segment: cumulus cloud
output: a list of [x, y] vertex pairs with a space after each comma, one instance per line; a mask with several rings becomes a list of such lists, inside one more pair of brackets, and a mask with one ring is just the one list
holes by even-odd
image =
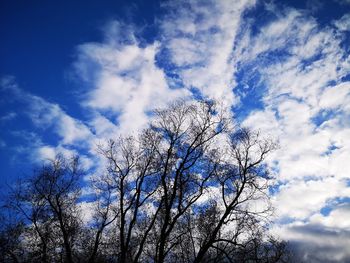
[[[156, 55], [159, 49], [159, 43], [155, 42], [151, 44], [143, 46], [137, 41], [131, 29], [126, 32], [122, 29], [123, 25], [117, 22], [111, 22], [106, 33], [107, 37], [106, 43], [89, 43], [79, 46], [78, 51], [78, 61], [74, 64], [78, 74], [89, 83], [89, 93], [81, 104], [98, 112], [97, 119], [92, 123], [97, 123], [103, 120], [101, 116], [107, 112], [116, 118], [111, 122], [117, 125], [120, 134], [127, 134], [131, 132], [140, 130], [147, 122], [148, 118], [147, 113], [158, 107], [163, 107], [174, 100], [188, 96], [189, 94], [187, 90], [181, 88], [170, 88], [167, 83], [165, 73], [157, 66], [156, 59]], [[125, 41], [120, 41], [120, 34], [124, 34], [129, 37]]]

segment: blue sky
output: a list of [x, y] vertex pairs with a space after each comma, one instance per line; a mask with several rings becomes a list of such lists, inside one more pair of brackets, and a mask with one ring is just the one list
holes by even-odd
[[125, 134], [135, 133], [147, 124], [150, 111], [182, 98], [207, 97], [219, 100], [232, 111], [238, 121], [279, 141], [280, 147], [268, 160], [277, 179], [272, 198], [276, 211], [276, 222], [271, 231], [290, 240], [310, 262], [345, 262], [350, 259], [350, 223], [349, 185], [350, 173], [350, 0], [272, 1], [244, 0], [194, 1], [103, 1], [63, 1], [53, 4], [46, 1], [2, 1], [0, 5], [0, 145], [1, 187], [29, 173], [33, 166], [59, 152], [66, 154], [79, 153], [86, 168], [93, 171], [99, 161], [94, 148], [105, 139]]

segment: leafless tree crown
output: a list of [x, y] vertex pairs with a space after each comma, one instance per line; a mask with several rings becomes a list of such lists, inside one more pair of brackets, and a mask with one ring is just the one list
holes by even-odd
[[266, 235], [265, 227], [271, 214], [268, 192], [269, 174], [264, 159], [276, 147], [273, 142], [264, 138], [257, 132], [235, 126], [229, 114], [212, 101], [199, 101], [192, 103], [180, 101], [165, 109], [156, 111], [149, 126], [136, 137], [125, 137], [109, 141], [98, 148], [106, 163], [105, 169], [98, 171], [88, 187], [95, 193], [90, 203], [93, 210], [89, 222], [84, 222], [81, 209], [81, 174], [77, 157], [70, 160], [59, 157], [44, 167], [34, 176], [12, 192], [12, 197], [7, 206], [17, 217], [1, 229], [1, 247], [4, 251], [1, 257], [11, 262], [62, 262], [211, 262], [286, 262], [286, 248], [284, 243]]

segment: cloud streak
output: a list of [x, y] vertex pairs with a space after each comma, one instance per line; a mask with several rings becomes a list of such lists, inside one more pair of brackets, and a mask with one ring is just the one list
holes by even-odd
[[[22, 114], [17, 114], [14, 116], [23, 115], [27, 117], [35, 127], [36, 132], [23, 130], [16, 131], [12, 131], [13, 134], [24, 139], [25, 146], [20, 146], [15, 149], [24, 152], [35, 162], [45, 160], [52, 158], [59, 153], [65, 154], [66, 156], [79, 153], [73, 148], [87, 149], [91, 149], [91, 140], [94, 136], [89, 127], [80, 120], [73, 118], [62, 109], [58, 104], [49, 102], [42, 98], [25, 91], [20, 88], [13, 77], [4, 77], [1, 81], [1, 93], [7, 98], [13, 102], [21, 105]], [[53, 133], [57, 135], [58, 139], [56, 145], [50, 145], [41, 141], [44, 133]], [[83, 159], [86, 158], [83, 154]]]

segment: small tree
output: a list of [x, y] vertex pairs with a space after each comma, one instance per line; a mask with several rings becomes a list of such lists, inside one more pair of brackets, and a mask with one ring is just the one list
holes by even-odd
[[20, 257], [24, 255], [24, 251], [21, 245], [21, 236], [24, 231], [24, 225], [22, 219], [17, 216], [16, 214], [12, 213], [10, 209], [5, 205], [1, 206], [0, 223], [1, 221], [0, 228], [0, 262], [13, 262], [17, 263], [21, 262]]
[[23, 245], [30, 247], [28, 256], [30, 260], [46, 262], [50, 262], [58, 260], [58, 251], [64, 251], [63, 259], [67, 262], [73, 262], [73, 248], [76, 241], [81, 223], [80, 219], [79, 210], [77, 205], [80, 192], [79, 181], [80, 183], [80, 172], [78, 168], [78, 159], [74, 158], [67, 160], [60, 156], [45, 165], [29, 179], [25, 181], [20, 181], [13, 190], [10, 197], [9, 207], [22, 217], [26, 226], [26, 230], [23, 235]]

